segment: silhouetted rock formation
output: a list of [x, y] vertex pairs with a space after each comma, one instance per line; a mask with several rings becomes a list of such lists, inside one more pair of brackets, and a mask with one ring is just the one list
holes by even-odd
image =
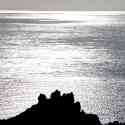
[[[34, 105], [30, 108], [26, 110], [26, 111], [15, 117], [11, 118], [7, 120], [1, 120], [0, 123], [2, 124], [7, 123], [11, 124], [12, 123], [16, 123], [16, 124], [20, 123], [25, 124], [29, 123], [42, 124], [66, 124], [71, 124], [73, 123], [77, 125], [102, 125], [97, 115], [92, 114], [88, 114], [81, 110], [81, 107], [79, 102], [75, 102], [73, 93], [65, 94], [61, 95], [60, 91], [57, 90], [53, 93], [52, 93], [50, 98], [48, 100], [45, 95], [41, 94], [39, 95], [38, 100], [38, 104]], [[111, 123], [105, 125], [123, 125], [123, 123], [115, 122]]]

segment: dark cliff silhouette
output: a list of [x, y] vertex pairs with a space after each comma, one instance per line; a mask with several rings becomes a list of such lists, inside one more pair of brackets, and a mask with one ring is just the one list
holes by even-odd
[[[26, 111], [15, 117], [11, 118], [7, 120], [1, 120], [0, 123], [1, 124], [9, 123], [8, 124], [14, 123], [18, 124], [20, 123], [22, 124], [33, 123], [37, 125], [38, 124], [66, 124], [71, 124], [73, 123], [77, 125], [102, 125], [97, 115], [92, 114], [88, 114], [86, 113], [82, 110], [79, 102], [75, 102], [73, 93], [65, 94], [61, 95], [60, 93], [61, 92], [57, 90], [53, 93], [52, 93], [50, 98], [46, 98], [46, 96], [42, 94], [39, 95], [38, 100], [38, 104], [34, 105], [30, 108], [26, 110]], [[125, 125], [124, 123], [120, 123], [116, 121], [115, 122], [106, 124], [107, 125]]]

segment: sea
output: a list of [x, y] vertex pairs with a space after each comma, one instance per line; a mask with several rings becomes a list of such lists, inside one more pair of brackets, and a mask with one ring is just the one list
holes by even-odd
[[1, 12], [0, 15], [0, 119], [6, 119], [17, 115], [38, 102], [37, 99], [40, 93], [46, 94], [49, 99], [50, 94], [56, 90], [60, 90], [62, 94], [65, 93], [73, 92], [75, 97], [75, 101], [80, 101], [82, 109], [87, 113], [97, 114], [102, 123], [106, 123], [116, 121], [125, 122], [125, 12], [68, 12], [64, 11], [58, 12], [46, 12]]

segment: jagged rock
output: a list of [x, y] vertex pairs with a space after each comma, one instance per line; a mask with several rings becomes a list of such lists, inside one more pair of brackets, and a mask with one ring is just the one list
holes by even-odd
[[[42, 94], [39, 95], [38, 100], [38, 104], [34, 105], [30, 108], [28, 109], [24, 112], [19, 115], [14, 117], [7, 120], [1, 120], [0, 123], [3, 124], [7, 123], [10, 124], [16, 124], [20, 123], [25, 124], [29, 123], [42, 124], [59, 124], [71, 124], [73, 123], [77, 125], [102, 125], [97, 115], [92, 114], [88, 114], [81, 110], [81, 106], [79, 102], [75, 102], [73, 93], [65, 94], [61, 95], [60, 91], [57, 90], [51, 94], [50, 98], [46, 98], [46, 96]], [[105, 124], [108, 125], [125, 125], [124, 123], [115, 122], [113, 123]]]

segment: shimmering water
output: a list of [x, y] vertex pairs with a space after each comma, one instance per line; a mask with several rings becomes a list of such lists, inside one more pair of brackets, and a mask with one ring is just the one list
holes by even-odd
[[[107, 122], [117, 120], [125, 122], [125, 15], [107, 15], [91, 16], [93, 15], [86, 16], [79, 14], [67, 16], [66, 14], [39, 14], [29, 15], [28, 20], [26, 14], [6, 14], [6, 16], [1, 14], [0, 19], [0, 119], [14, 116], [25, 110], [28, 107], [37, 102], [37, 97], [39, 93], [44, 93], [48, 95], [57, 88], [63, 92], [69, 92], [73, 91], [75, 95], [75, 98], [81, 102], [82, 107], [86, 112], [98, 114], [102, 122]], [[32, 18], [36, 16], [38, 18]]]

